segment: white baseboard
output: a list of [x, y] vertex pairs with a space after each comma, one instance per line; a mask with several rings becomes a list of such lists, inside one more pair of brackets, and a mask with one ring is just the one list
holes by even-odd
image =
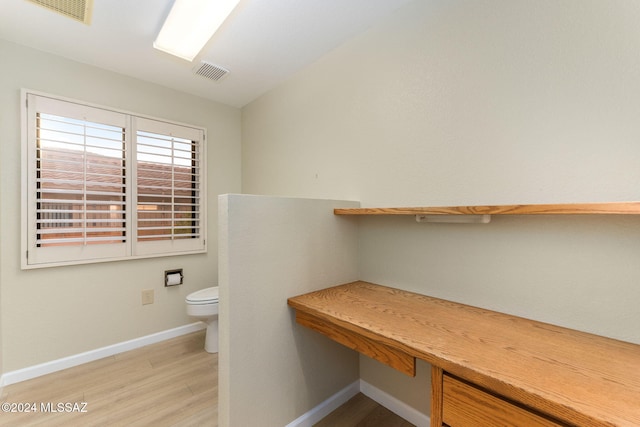
[[365, 395], [409, 422], [419, 427], [430, 427], [430, 421], [429, 417], [387, 393], [362, 380], [358, 380], [332, 396], [320, 404], [288, 424], [285, 427], [310, 427], [328, 415], [340, 406], [345, 403], [359, 392], [361, 392]]
[[430, 417], [418, 411], [412, 407], [394, 397], [389, 394], [362, 380], [360, 380], [360, 391], [365, 395], [409, 422], [419, 427], [429, 427], [430, 423]]
[[286, 425], [286, 427], [311, 427], [357, 394], [360, 390], [360, 381], [356, 381], [351, 384], [329, 398], [293, 421]]
[[0, 387], [20, 382], [65, 369], [138, 348], [204, 329], [206, 325], [200, 321], [190, 324], [148, 335], [138, 338], [89, 351], [44, 363], [5, 373], [0, 378]]

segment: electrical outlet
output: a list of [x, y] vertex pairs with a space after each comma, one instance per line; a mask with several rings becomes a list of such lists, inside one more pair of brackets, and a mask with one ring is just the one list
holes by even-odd
[[142, 290], [142, 305], [153, 304], [154, 302], [154, 292], [153, 288], [148, 290]]

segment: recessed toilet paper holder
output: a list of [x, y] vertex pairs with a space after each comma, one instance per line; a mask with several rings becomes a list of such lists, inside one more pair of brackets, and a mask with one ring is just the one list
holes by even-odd
[[183, 284], [183, 279], [184, 277], [182, 269], [176, 269], [172, 270], [165, 270], [164, 274], [165, 280], [165, 287], [174, 286]]

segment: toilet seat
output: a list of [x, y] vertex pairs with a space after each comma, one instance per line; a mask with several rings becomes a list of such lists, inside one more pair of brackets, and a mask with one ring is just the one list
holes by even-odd
[[190, 294], [186, 298], [186, 303], [198, 305], [203, 304], [212, 304], [218, 302], [219, 296], [218, 287], [210, 287], [196, 291]]
[[218, 353], [218, 323], [219, 305], [218, 300], [219, 298], [218, 287], [214, 286], [196, 291], [188, 295], [185, 299], [186, 311], [188, 315], [206, 324], [205, 344], [204, 347], [206, 352], [213, 353]]

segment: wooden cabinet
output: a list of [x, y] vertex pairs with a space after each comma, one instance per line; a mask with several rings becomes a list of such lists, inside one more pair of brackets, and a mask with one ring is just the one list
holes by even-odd
[[409, 375], [415, 375], [415, 358], [431, 363], [432, 368], [432, 427], [447, 425], [454, 427], [525, 427], [578, 426], [583, 427], [640, 426], [640, 345], [624, 342], [505, 314], [401, 290], [359, 281], [289, 298], [288, 304], [296, 310], [296, 321], [340, 343], [389, 365]]
[[453, 427], [499, 426], [506, 427], [563, 427], [567, 426], [533, 410], [517, 404], [501, 396], [482, 389], [470, 383], [445, 373], [442, 378], [442, 396], [436, 396], [437, 399], [442, 399], [442, 425]]

